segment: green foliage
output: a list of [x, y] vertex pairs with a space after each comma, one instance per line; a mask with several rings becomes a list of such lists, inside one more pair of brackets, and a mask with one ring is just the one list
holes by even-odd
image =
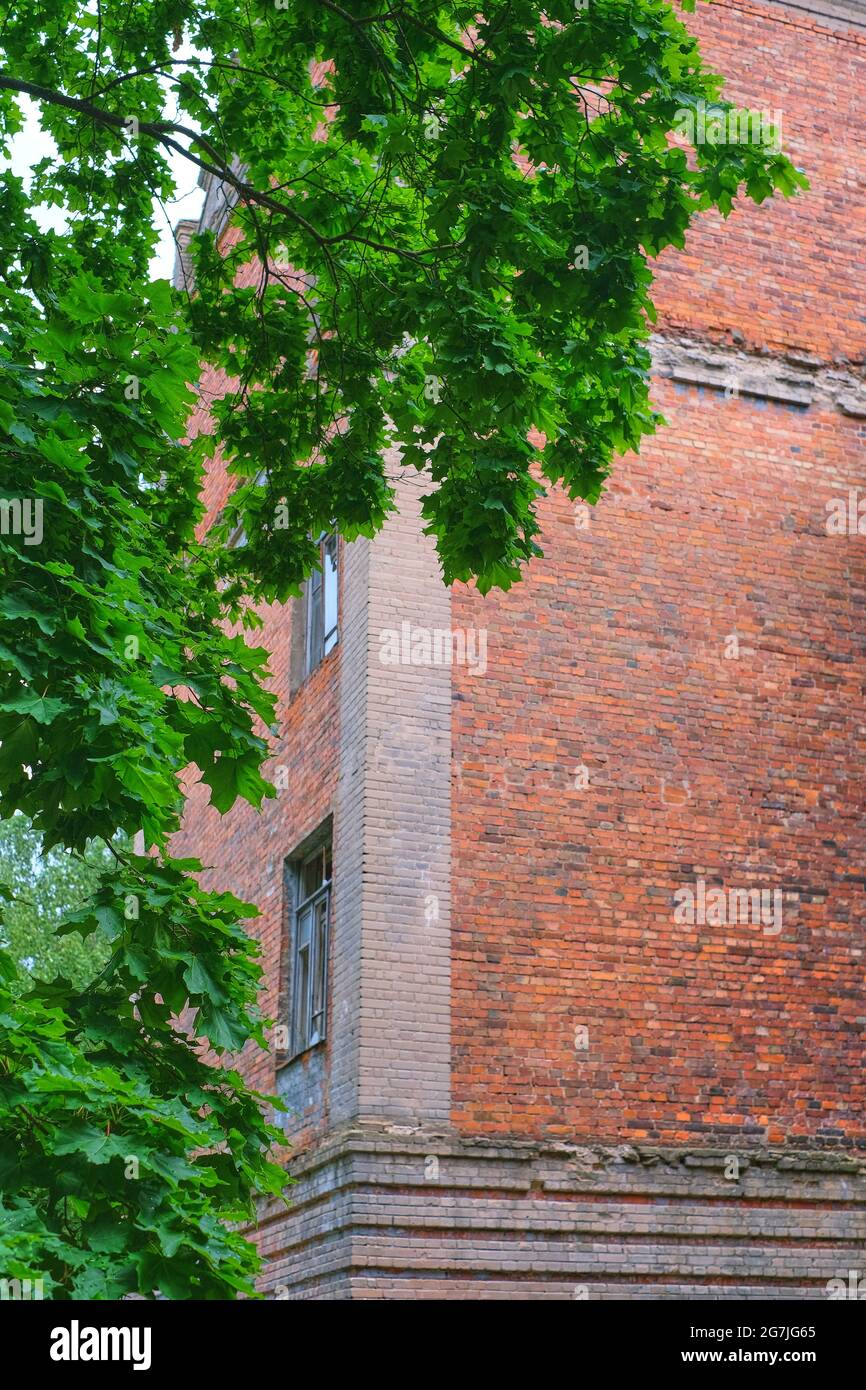
[[[0, 501], [42, 503], [45, 538], [0, 532], [0, 814], [24, 813], [47, 850], [115, 844], [87, 905], [67, 912], [63, 929], [99, 934], [110, 954], [89, 988], [64, 975], [0, 993], [0, 1272], [49, 1277], [56, 1297], [112, 1297], [123, 1290], [221, 1298], [249, 1288], [256, 1258], [232, 1224], [251, 1218], [254, 1191], [278, 1191], [284, 1178], [267, 1157], [274, 1133], [236, 1072], [207, 1066], [199, 1042], [233, 1055], [248, 1041], [262, 1043], [256, 951], [242, 924], [256, 909], [197, 886], [198, 864], [171, 859], [168, 841], [180, 822], [184, 768], [203, 779], [219, 812], [272, 793], [260, 772], [275, 706], [264, 688], [267, 656], [227, 623], [256, 624], [249, 600], [286, 598], [316, 562], [311, 537], [330, 527], [349, 537], [374, 534], [393, 501], [381, 454], [388, 444], [432, 481], [422, 506], [446, 577], [508, 587], [537, 548], [536, 501], [547, 483], [595, 502], [616, 453], [635, 447], [658, 423], [648, 401], [651, 257], [682, 242], [696, 212], [805, 185], [786, 157], [767, 145], [717, 142], [688, 149], [668, 137], [702, 103], [728, 110], [689, 33], [666, 0], [548, 0], [492, 0], [484, 6], [423, 0], [109, 0], [8, 0], [0, 37], [0, 153], [22, 128], [21, 96], [31, 97], [56, 150], [38, 161], [31, 186], [0, 169]], [[151, 203], [174, 192], [166, 155], [177, 149], [237, 192], [232, 245], [195, 239], [195, 294], [176, 294], [146, 273], [155, 242]], [[219, 524], [200, 538], [202, 460], [218, 444], [237, 484]], [[225, 369], [233, 384], [213, 405], [213, 433], [183, 443], [201, 359]], [[9, 987], [17, 984], [16, 962], [0, 954]], [[248, 544], [224, 544], [240, 523]], [[61, 209], [60, 232], [42, 214]], [[145, 853], [127, 848], [140, 831]]]
[[[23, 811], [46, 846], [84, 852], [93, 839], [112, 847], [86, 906], [66, 912], [57, 932], [98, 933], [110, 950], [106, 965], [86, 986], [62, 975], [17, 997], [15, 963], [5, 954], [0, 992], [0, 1184], [5, 1209], [0, 1228], [0, 1269], [49, 1280], [55, 1297], [115, 1297], [126, 1291], [193, 1297], [229, 1297], [248, 1287], [258, 1261], [235, 1224], [253, 1218], [253, 1192], [278, 1192], [286, 1177], [267, 1157], [275, 1131], [235, 1071], [210, 1067], [197, 1038], [219, 1054], [264, 1041], [256, 1000], [260, 972], [255, 945], [242, 926], [256, 908], [197, 886], [197, 861], [175, 861], [165, 847], [181, 821], [181, 772], [193, 764], [225, 811], [239, 794], [256, 806], [272, 790], [258, 771], [267, 747], [255, 724], [273, 720], [274, 699], [261, 687], [267, 654], [224, 630], [225, 609], [209, 555], [196, 543], [202, 448], [181, 445], [197, 363], [166, 285], [132, 281], [116, 289], [106, 265], [97, 272], [75, 226], [67, 236], [47, 236], [46, 279], [37, 290], [23, 264], [7, 261], [0, 338], [0, 497], [30, 496], [43, 503], [43, 540], [37, 545], [10, 529], [0, 540], [0, 792], [3, 817]], [[140, 831], [151, 854], [133, 852], [116, 839]], [[20, 240], [33, 225], [19, 202]], [[147, 383], [137, 401], [128, 388], [133, 376]]]
[[[46, 1296], [105, 1299], [158, 1289], [171, 1298], [226, 1298], [248, 1288], [255, 1262], [248, 1242], [224, 1223], [250, 1220], [250, 1188], [278, 1192], [285, 1181], [281, 1168], [262, 1160], [263, 1128], [258, 1101], [236, 1072], [208, 1067], [182, 1035], [164, 1024], [169, 1011], [148, 993], [135, 1005], [119, 986], [77, 994], [63, 986], [38, 988], [13, 1004], [0, 993], [0, 1030], [3, 1060], [0, 1075], [0, 1256], [5, 1277], [43, 1278]], [[207, 923], [216, 940], [241, 930], [210, 908]], [[153, 954], [146, 947], [137, 958], [145, 970]], [[140, 966], [124, 958], [122, 969], [134, 976]], [[187, 968], [194, 959], [192, 947], [186, 952]]]

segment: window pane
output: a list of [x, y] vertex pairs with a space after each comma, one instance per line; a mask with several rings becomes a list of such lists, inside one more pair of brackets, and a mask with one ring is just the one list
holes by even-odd
[[310, 962], [310, 946], [299, 948], [296, 964], [294, 1045], [296, 1050], [308, 1046], [309, 1032]]
[[299, 915], [298, 924], [298, 948], [309, 946], [311, 940], [312, 916], [312, 908], [307, 908]]
[[322, 575], [316, 571], [311, 574], [308, 583], [308, 617], [307, 640], [307, 670], [312, 671], [322, 658], [323, 626], [323, 604]]
[[315, 905], [314, 955], [313, 960], [314, 975], [312, 997], [311, 1043], [315, 1043], [325, 1036], [325, 1023], [328, 943], [327, 938], [328, 916], [328, 897], [326, 893]]
[[337, 641], [338, 613], [338, 578], [337, 555], [337, 537], [332, 535], [325, 538], [322, 546], [323, 586], [324, 593], [323, 642], [323, 653], [330, 651]]
[[295, 884], [294, 896], [295, 906], [293, 917], [291, 1050], [296, 1055], [325, 1040], [327, 1025], [327, 989], [329, 914], [329, 885], [332, 868], [332, 849], [329, 841], [323, 841], [316, 850], [294, 864]]

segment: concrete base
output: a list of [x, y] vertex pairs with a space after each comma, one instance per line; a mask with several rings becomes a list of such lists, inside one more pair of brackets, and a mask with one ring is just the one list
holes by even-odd
[[291, 1213], [269, 1204], [261, 1213], [260, 1240], [268, 1263], [260, 1284], [272, 1297], [298, 1299], [637, 1299], [664, 1300], [827, 1299], [827, 1280], [866, 1270], [866, 1161], [844, 1155], [763, 1150], [732, 1152], [626, 1146], [611, 1147], [465, 1140], [443, 1130], [414, 1130], [390, 1124], [356, 1124], [295, 1158]]

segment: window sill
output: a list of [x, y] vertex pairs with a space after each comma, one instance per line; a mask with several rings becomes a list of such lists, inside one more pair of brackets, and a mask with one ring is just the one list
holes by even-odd
[[302, 1049], [290, 1055], [286, 1055], [275, 1062], [275, 1070], [278, 1072], [300, 1060], [309, 1056], [318, 1050], [324, 1048], [327, 1042], [327, 1038], [325, 1037], [318, 1041], [309, 1045]]
[[318, 664], [305, 673], [296, 686], [291, 690], [288, 703], [291, 705], [302, 693], [308, 686], [315, 676], [327, 666], [329, 662], [340, 649], [339, 638], [329, 652], [325, 654]]
[[330, 658], [340, 648], [339, 635], [328, 651], [323, 654], [316, 664], [307, 670], [303, 679], [302, 684], [308, 680], [327, 664]]

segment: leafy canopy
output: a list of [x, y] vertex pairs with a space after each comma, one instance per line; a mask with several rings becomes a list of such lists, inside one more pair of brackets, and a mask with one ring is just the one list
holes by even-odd
[[[446, 577], [508, 587], [537, 548], [535, 506], [546, 483], [595, 501], [616, 453], [636, 446], [656, 422], [647, 394], [650, 257], [682, 240], [695, 213], [805, 184], [785, 156], [765, 144], [721, 141], [686, 149], [669, 134], [704, 103], [728, 109], [691, 36], [665, 0], [492, 1], [484, 6], [405, 0], [8, 0], [0, 32], [0, 154], [20, 136], [26, 97], [49, 144], [28, 186], [2, 161], [0, 185], [0, 503], [38, 502], [45, 522], [40, 544], [9, 524], [0, 528], [0, 815], [25, 814], [47, 849], [111, 845], [90, 900], [60, 928], [105, 939], [107, 962], [86, 990], [63, 974], [18, 996], [15, 961], [0, 955], [9, 988], [0, 995], [0, 1272], [45, 1278], [56, 1297], [112, 1297], [123, 1291], [223, 1298], [250, 1287], [256, 1257], [236, 1227], [253, 1216], [252, 1193], [280, 1191], [284, 1174], [267, 1156], [274, 1133], [237, 1071], [207, 1066], [198, 1040], [225, 1054], [264, 1040], [255, 945], [243, 926], [255, 908], [199, 886], [197, 862], [174, 860], [168, 844], [182, 814], [181, 773], [191, 767], [221, 812], [271, 793], [260, 773], [275, 705], [265, 686], [267, 656], [226, 620], [257, 621], [248, 601], [285, 599], [315, 564], [314, 538], [325, 528], [372, 536], [393, 502], [381, 455], [399, 443], [404, 467], [431, 479], [423, 511]], [[169, 154], [208, 174], [233, 210], [230, 236], [194, 238], [195, 282], [182, 294], [148, 276], [156, 239], [152, 205], [175, 194]], [[203, 460], [219, 446], [237, 485], [220, 521], [201, 539]], [[202, 360], [229, 374], [207, 432], [183, 442]], [[242, 524], [246, 546], [224, 544]]]

